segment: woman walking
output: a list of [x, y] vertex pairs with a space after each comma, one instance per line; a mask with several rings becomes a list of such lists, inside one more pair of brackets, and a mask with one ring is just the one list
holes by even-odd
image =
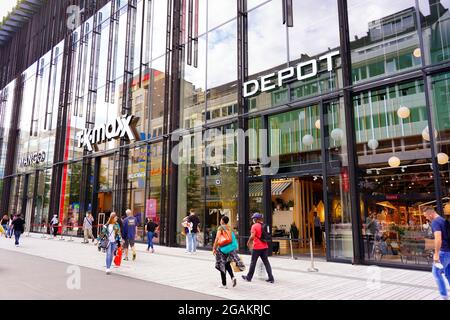
[[148, 222], [145, 227], [145, 231], [147, 232], [147, 236], [148, 244], [147, 251], [151, 250], [149, 249], [151, 248], [152, 249], [152, 253], [154, 253], [153, 239], [156, 235], [156, 231], [157, 232], [159, 228], [158, 224], [154, 223], [152, 218], [150, 218], [149, 217]]
[[101, 232], [100, 239], [101, 239], [106, 237], [107, 241], [106, 250], [106, 273], [108, 276], [111, 272], [110, 268], [117, 248], [118, 244], [120, 244], [121, 238], [120, 226], [117, 222], [118, 218], [115, 212], [112, 212], [107, 222], [103, 227]]
[[9, 220], [10, 220], [8, 215], [6, 213], [2, 218], [1, 223], [0, 223], [4, 230], [5, 236], [6, 237], [7, 237], [7, 233], [9, 225]]
[[[221, 220], [221, 224], [218, 229], [215, 241], [213, 247], [213, 253], [216, 257], [216, 261], [215, 268], [220, 271], [222, 283], [219, 287], [225, 289], [227, 288], [226, 275], [226, 271], [230, 275], [232, 282], [233, 287], [235, 287], [237, 283], [236, 279], [234, 276], [233, 271], [231, 266], [231, 262], [235, 262], [241, 271], [245, 268], [237, 253], [238, 245], [237, 240], [232, 230], [228, 225], [229, 219], [226, 215]], [[230, 234], [232, 239], [231, 243], [220, 246], [221, 237], [225, 236], [229, 238]]]

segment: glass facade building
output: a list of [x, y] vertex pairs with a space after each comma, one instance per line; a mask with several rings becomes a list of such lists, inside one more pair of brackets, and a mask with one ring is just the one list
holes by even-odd
[[[200, 247], [211, 248], [221, 216], [227, 215], [240, 240], [242, 252], [249, 234], [251, 212], [262, 212], [273, 233], [273, 254], [291, 256], [309, 254], [311, 242], [315, 254], [332, 261], [429, 268], [432, 262], [432, 234], [421, 208], [431, 204], [442, 215], [450, 215], [450, 0], [326, 0], [322, 1], [264, 0], [128, 0], [90, 1], [74, 1], [84, 13], [73, 28], [67, 23], [65, 0], [48, 17], [63, 32], [50, 33], [50, 51], [37, 53], [25, 45], [28, 64], [15, 61], [20, 48], [2, 44], [0, 64], [0, 213], [23, 213], [30, 232], [47, 232], [49, 218], [58, 213], [63, 234], [79, 235], [85, 213], [91, 211], [99, 225], [114, 211], [123, 214], [128, 207], [139, 220], [138, 239], [145, 241], [144, 225], [147, 218], [154, 218], [161, 227], [160, 245], [185, 246], [181, 221], [193, 208], [201, 219]], [[37, 34], [30, 34], [25, 43]]]

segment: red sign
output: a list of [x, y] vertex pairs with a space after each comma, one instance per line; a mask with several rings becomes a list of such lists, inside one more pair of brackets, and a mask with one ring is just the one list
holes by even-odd
[[157, 200], [155, 199], [147, 199], [146, 206], [146, 217], [149, 218], [156, 218], [157, 214], [156, 212], [157, 206]]
[[342, 183], [343, 187], [343, 191], [345, 192], [349, 192], [350, 188], [348, 172], [346, 168], [342, 168], [341, 173]]
[[389, 200], [397, 200], [399, 199], [399, 195], [386, 195], [386, 199]]

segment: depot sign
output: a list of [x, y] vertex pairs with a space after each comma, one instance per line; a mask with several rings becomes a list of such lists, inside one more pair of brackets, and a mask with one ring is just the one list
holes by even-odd
[[78, 143], [77, 144], [79, 148], [83, 147], [92, 152], [94, 148], [97, 149], [97, 144], [101, 143], [115, 139], [127, 137], [131, 141], [138, 140], [138, 135], [134, 132], [133, 127], [134, 120], [137, 119], [132, 115], [123, 115], [105, 124], [97, 126], [93, 129], [85, 129], [82, 131], [80, 131], [76, 134]]
[[19, 161], [19, 165], [23, 167], [29, 167], [29, 166], [45, 162], [46, 156], [46, 152], [44, 151], [39, 151], [41, 152], [37, 152], [27, 155], [26, 157], [22, 157]]
[[[283, 86], [285, 82], [295, 79], [299, 81], [305, 80], [314, 77], [318, 74], [318, 63], [323, 60], [327, 60], [327, 69], [329, 72], [333, 70], [333, 57], [339, 55], [339, 51], [333, 51], [318, 58], [317, 60], [315, 59], [300, 63], [295, 67], [290, 67], [280, 70], [280, 71], [263, 76], [258, 80], [252, 80], [248, 81], [243, 84], [243, 97], [245, 98], [253, 96], [260, 92], [266, 92]], [[304, 72], [306, 68], [309, 72]]]

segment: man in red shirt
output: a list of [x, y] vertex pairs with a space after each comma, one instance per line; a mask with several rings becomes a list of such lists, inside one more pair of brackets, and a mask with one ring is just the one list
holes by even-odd
[[251, 229], [251, 235], [246, 245], [251, 249], [251, 245], [253, 242], [253, 246], [251, 263], [248, 274], [242, 276], [243, 279], [249, 282], [252, 280], [256, 266], [257, 261], [259, 257], [260, 257], [264, 264], [269, 278], [266, 281], [274, 284], [274, 279], [271, 267], [268, 259], [269, 251], [269, 247], [268, 243], [261, 240], [262, 232], [263, 216], [259, 213], [254, 213], [252, 216], [253, 223], [254, 223]]

